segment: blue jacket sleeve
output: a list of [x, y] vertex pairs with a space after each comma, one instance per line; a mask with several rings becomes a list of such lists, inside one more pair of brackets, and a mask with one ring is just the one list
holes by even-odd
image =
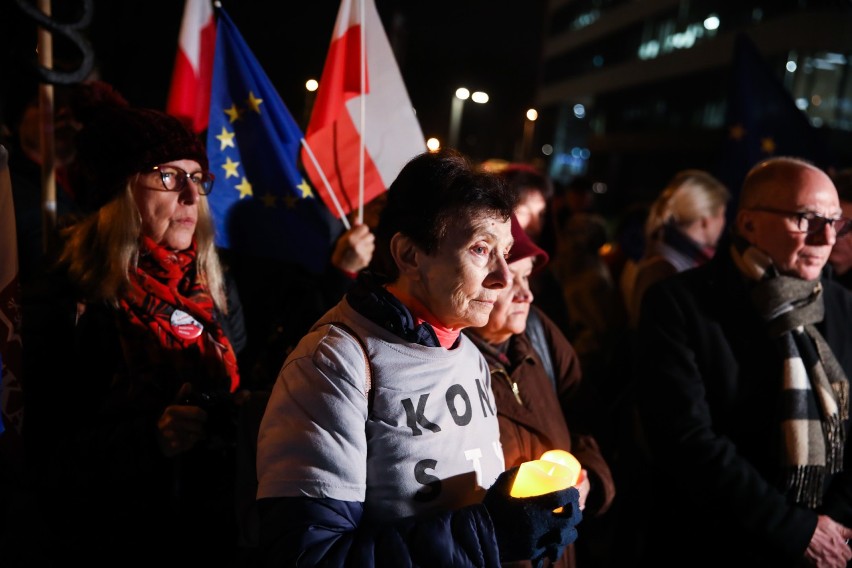
[[316, 566], [387, 567], [440, 566], [466, 567], [500, 566], [499, 557], [493, 526], [484, 505], [475, 505], [458, 510], [439, 513], [432, 517], [406, 520], [391, 524], [374, 524], [363, 521], [363, 503], [322, 498], [291, 497], [259, 499], [261, 564], [267, 567]]

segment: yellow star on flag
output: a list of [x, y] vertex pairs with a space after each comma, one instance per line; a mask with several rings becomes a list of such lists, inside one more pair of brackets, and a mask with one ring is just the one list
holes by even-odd
[[240, 192], [240, 200], [247, 196], [253, 196], [252, 187], [251, 185], [245, 177], [243, 177], [241, 183], [234, 187]]
[[769, 137], [761, 138], [761, 148], [763, 152], [769, 155], [775, 154], [776, 145], [773, 138]]
[[233, 177], [239, 177], [237, 169], [241, 162], [236, 162], [232, 161], [230, 157], [227, 157], [225, 163], [221, 166], [225, 171], [226, 175], [226, 179]]
[[300, 190], [302, 198], [314, 197], [310, 186], [303, 177], [300, 184], [295, 187]]
[[260, 114], [260, 104], [264, 101], [261, 99], [256, 97], [251, 90], [249, 96], [246, 102], [251, 109]]
[[228, 132], [225, 126], [222, 127], [222, 132], [215, 137], [220, 141], [220, 151], [223, 151], [227, 147], [236, 148], [234, 141], [235, 132]]
[[225, 114], [229, 116], [229, 123], [232, 123], [239, 119], [242, 113], [242, 111], [234, 104], [229, 108], [224, 110]]
[[283, 198], [287, 207], [292, 210], [296, 205], [298, 201], [298, 198], [290, 194], [286, 194]]
[[741, 140], [745, 136], [746, 132], [745, 128], [741, 124], [737, 124], [730, 127], [729, 132], [730, 138], [737, 140]]
[[271, 193], [265, 193], [261, 198], [264, 204], [268, 208], [274, 208], [277, 200], [276, 196]]

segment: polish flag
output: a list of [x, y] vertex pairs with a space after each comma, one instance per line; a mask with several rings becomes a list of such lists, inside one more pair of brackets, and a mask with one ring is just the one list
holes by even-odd
[[[362, 206], [387, 189], [407, 161], [426, 150], [424, 138], [392, 51], [373, 0], [342, 0], [305, 138], [308, 148], [302, 150], [302, 162], [311, 181], [330, 210], [338, 217], [358, 209], [360, 221]], [[336, 195], [330, 197], [322, 173]], [[319, 163], [322, 174], [317, 169], [312, 157]]]
[[170, 114], [182, 120], [197, 133], [203, 132], [207, 127], [209, 117], [210, 93], [216, 32], [213, 11], [210, 0], [186, 0], [180, 32], [178, 51], [176, 56], [166, 110]]

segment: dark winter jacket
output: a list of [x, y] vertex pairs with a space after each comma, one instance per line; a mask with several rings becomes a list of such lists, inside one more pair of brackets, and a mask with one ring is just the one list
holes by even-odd
[[[726, 246], [708, 264], [673, 276], [649, 288], [642, 305], [638, 336], [638, 392], [642, 421], [655, 464], [653, 472], [652, 505], [646, 509], [649, 529], [648, 562], [664, 565], [717, 566], [798, 566], [816, 526], [818, 513], [825, 513], [846, 526], [852, 526], [852, 437], [847, 428], [844, 471], [827, 479], [822, 508], [813, 511], [789, 501], [778, 481], [783, 453], [779, 414], [783, 358], [754, 309], [749, 296], [749, 283], [736, 267]], [[825, 317], [817, 326], [848, 377], [852, 375], [852, 294], [823, 277]]]
[[[23, 306], [23, 365], [25, 408], [24, 437], [29, 475], [43, 522], [43, 553], [50, 561], [98, 566], [221, 561], [226, 553], [235, 557], [237, 549], [236, 518], [234, 512], [234, 423], [226, 386], [214, 408], [208, 408], [208, 440], [174, 457], [164, 457], [158, 443], [157, 422], [166, 406], [177, 403], [177, 392], [183, 380], [206, 382], [202, 371], [189, 365], [177, 369], [165, 363], [171, 355], [144, 368], [128, 366], [120, 339], [116, 310], [102, 303], [78, 303], [78, 296], [61, 275], [44, 282], [44, 288], [29, 290]], [[219, 318], [237, 353], [245, 346], [241, 311], [235, 289], [229, 288], [229, 316]]]

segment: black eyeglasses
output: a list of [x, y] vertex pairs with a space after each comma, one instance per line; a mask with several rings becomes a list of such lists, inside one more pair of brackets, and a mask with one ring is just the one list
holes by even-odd
[[844, 217], [829, 218], [810, 211], [802, 212], [790, 211], [766, 207], [754, 207], [750, 210], [761, 211], [796, 218], [798, 230], [803, 233], [814, 234], [824, 231], [826, 224], [834, 228], [837, 237], [843, 236], [852, 230], [852, 219]]
[[215, 177], [212, 173], [204, 171], [200, 171], [189, 173], [180, 168], [173, 166], [156, 166], [151, 169], [159, 174], [164, 190], [168, 192], [180, 192], [184, 190], [188, 180], [192, 182], [200, 195], [208, 195], [212, 190]]

